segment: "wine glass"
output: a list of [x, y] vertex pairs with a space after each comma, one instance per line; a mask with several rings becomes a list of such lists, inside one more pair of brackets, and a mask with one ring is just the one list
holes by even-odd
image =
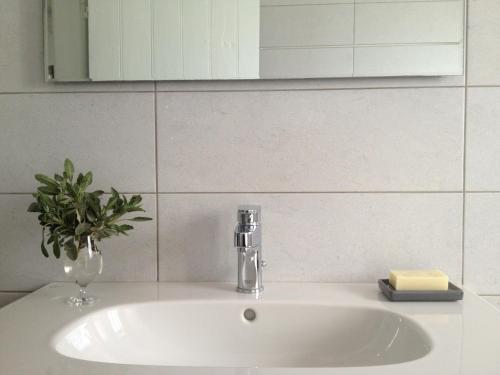
[[64, 270], [67, 278], [77, 283], [79, 287], [79, 295], [70, 297], [66, 300], [68, 304], [76, 306], [87, 305], [95, 303], [98, 299], [98, 298], [87, 293], [87, 286], [94, 280], [96, 276], [102, 273], [103, 264], [103, 260], [101, 252], [96, 246], [91, 236], [87, 236], [80, 239], [78, 250], [76, 255], [76, 259], [71, 259], [66, 253], [64, 261]]

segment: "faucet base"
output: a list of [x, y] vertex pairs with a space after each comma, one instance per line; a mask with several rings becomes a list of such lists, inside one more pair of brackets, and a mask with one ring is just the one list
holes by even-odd
[[237, 286], [236, 290], [238, 293], [251, 294], [256, 294], [260, 293], [264, 291], [264, 288], [262, 287], [255, 289], [246, 289], [238, 287]]

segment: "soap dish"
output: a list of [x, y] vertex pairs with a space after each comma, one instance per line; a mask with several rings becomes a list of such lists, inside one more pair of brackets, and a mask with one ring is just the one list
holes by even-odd
[[379, 279], [378, 282], [379, 287], [388, 300], [396, 302], [399, 301], [455, 301], [463, 299], [463, 291], [453, 283], [449, 282], [448, 290], [436, 291], [396, 291], [389, 282], [389, 279]]

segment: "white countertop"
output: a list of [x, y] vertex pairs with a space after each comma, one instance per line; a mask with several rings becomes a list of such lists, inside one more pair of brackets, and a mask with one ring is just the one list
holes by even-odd
[[317, 303], [340, 306], [350, 306], [386, 309], [409, 317], [420, 324], [431, 337], [434, 345], [430, 354], [414, 361], [394, 365], [351, 368], [314, 368], [310, 369], [169, 367], [163, 366], [123, 365], [85, 361], [66, 357], [56, 352], [50, 344], [56, 332], [69, 323], [89, 313], [105, 308], [123, 304], [154, 301], [218, 300], [256, 302], [255, 297], [236, 293], [233, 284], [223, 283], [96, 283], [91, 285], [89, 290], [100, 297], [100, 301], [94, 305], [77, 308], [64, 304], [64, 297], [76, 294], [75, 284], [53, 283], [0, 310], [0, 374], [18, 375], [53, 375], [80, 374], [111, 375], [115, 374], [144, 375], [219, 375], [306, 375], [321, 375], [402, 374], [479, 375], [500, 374], [500, 312], [481, 298], [469, 291], [465, 290], [464, 300], [459, 302], [390, 302], [380, 293], [376, 284], [328, 284], [266, 283], [266, 290], [256, 303], [282, 302]]

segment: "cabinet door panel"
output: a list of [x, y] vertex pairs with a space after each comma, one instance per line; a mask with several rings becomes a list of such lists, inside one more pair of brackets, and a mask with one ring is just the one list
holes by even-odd
[[183, 7], [182, 11], [183, 17], [183, 30], [182, 28], [183, 43], [184, 79], [211, 79], [210, 48], [211, 0], [183, 0]]
[[123, 80], [121, 58], [122, 54], [121, 47], [121, 0], [89, 0], [89, 75], [91, 80], [109, 80]]
[[53, 59], [52, 64], [55, 66], [53, 78], [57, 81], [78, 80], [88, 80], [88, 62], [87, 58], [88, 42], [87, 27], [84, 16], [85, 9], [80, 0], [52, 0], [52, 38], [53, 46], [51, 58]]
[[155, 79], [164, 80], [174, 80], [183, 78], [182, 34], [182, 0], [153, 0], [153, 6], [153, 75]]
[[212, 0], [211, 45], [211, 71], [213, 79], [233, 79], [238, 77], [238, 0]]
[[126, 80], [148, 80], [152, 79], [152, 68], [151, 25], [152, 25], [151, 10], [151, 0], [122, 0], [122, 30], [122, 52], [123, 78]]
[[260, 6], [258, 0], [238, 0], [238, 62], [239, 78], [248, 79], [254, 79], [259, 78], [259, 60], [260, 38]]

